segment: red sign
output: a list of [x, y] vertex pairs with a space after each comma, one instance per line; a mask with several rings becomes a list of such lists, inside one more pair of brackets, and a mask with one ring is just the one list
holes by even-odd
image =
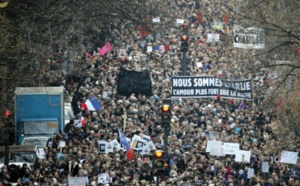
[[227, 14], [225, 14], [223, 20], [223, 21], [226, 25], [229, 21], [229, 15]]

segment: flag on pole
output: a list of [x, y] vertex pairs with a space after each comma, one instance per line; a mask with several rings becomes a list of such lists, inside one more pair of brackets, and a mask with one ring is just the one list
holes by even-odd
[[125, 134], [121, 131], [123, 130], [119, 130], [120, 137], [120, 141], [126, 149], [126, 153], [129, 160], [132, 161], [134, 156], [133, 151], [130, 145], [127, 140]]
[[96, 95], [91, 96], [93, 97], [88, 98], [84, 104], [82, 104], [82, 106], [84, 109], [85, 110], [93, 111], [97, 111], [101, 109], [102, 107], [102, 106], [97, 97], [96, 96]]

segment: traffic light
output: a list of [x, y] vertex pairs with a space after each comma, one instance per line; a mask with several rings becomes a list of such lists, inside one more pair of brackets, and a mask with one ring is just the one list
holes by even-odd
[[9, 110], [5, 110], [5, 116], [8, 117], [12, 114], [11, 113]]
[[163, 103], [162, 107], [161, 120], [161, 126], [164, 128], [169, 128], [170, 126], [171, 119], [172, 115], [171, 108], [171, 104], [169, 103]]
[[188, 50], [188, 43], [189, 37], [186, 35], [182, 35], [181, 38], [181, 46], [180, 51], [183, 52], [187, 52]]
[[188, 32], [188, 26], [187, 24], [183, 24], [182, 32], [181, 41], [181, 46], [180, 51], [183, 52], [187, 52], [188, 50], [188, 39], [189, 41]]
[[164, 174], [165, 165], [167, 162], [165, 160], [165, 152], [161, 150], [157, 150], [154, 152], [153, 161], [152, 169], [154, 176], [159, 176]]

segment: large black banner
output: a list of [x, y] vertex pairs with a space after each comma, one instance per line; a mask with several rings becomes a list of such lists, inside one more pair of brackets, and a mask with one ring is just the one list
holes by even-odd
[[252, 100], [252, 90], [251, 81], [249, 80], [224, 81], [219, 78], [210, 76], [174, 76], [171, 83], [172, 89], [172, 97], [200, 98], [215, 97], [220, 94], [222, 98], [232, 98], [239, 99]]
[[118, 75], [117, 88], [117, 93], [128, 97], [133, 93], [134, 93], [136, 97], [139, 94], [145, 95], [148, 97], [152, 95], [152, 84], [149, 71], [147, 70], [141, 72], [131, 71], [121, 68]]

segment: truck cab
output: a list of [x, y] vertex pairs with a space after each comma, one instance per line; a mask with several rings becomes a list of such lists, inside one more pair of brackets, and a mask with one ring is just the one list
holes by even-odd
[[[20, 168], [24, 165], [22, 164], [27, 164], [30, 169], [32, 169], [34, 164], [35, 163], [37, 158], [38, 148], [36, 145], [15, 145], [13, 146], [9, 146], [9, 166], [16, 166]], [[4, 164], [5, 156], [5, 148], [4, 146], [0, 146], [0, 166], [1, 168]]]

